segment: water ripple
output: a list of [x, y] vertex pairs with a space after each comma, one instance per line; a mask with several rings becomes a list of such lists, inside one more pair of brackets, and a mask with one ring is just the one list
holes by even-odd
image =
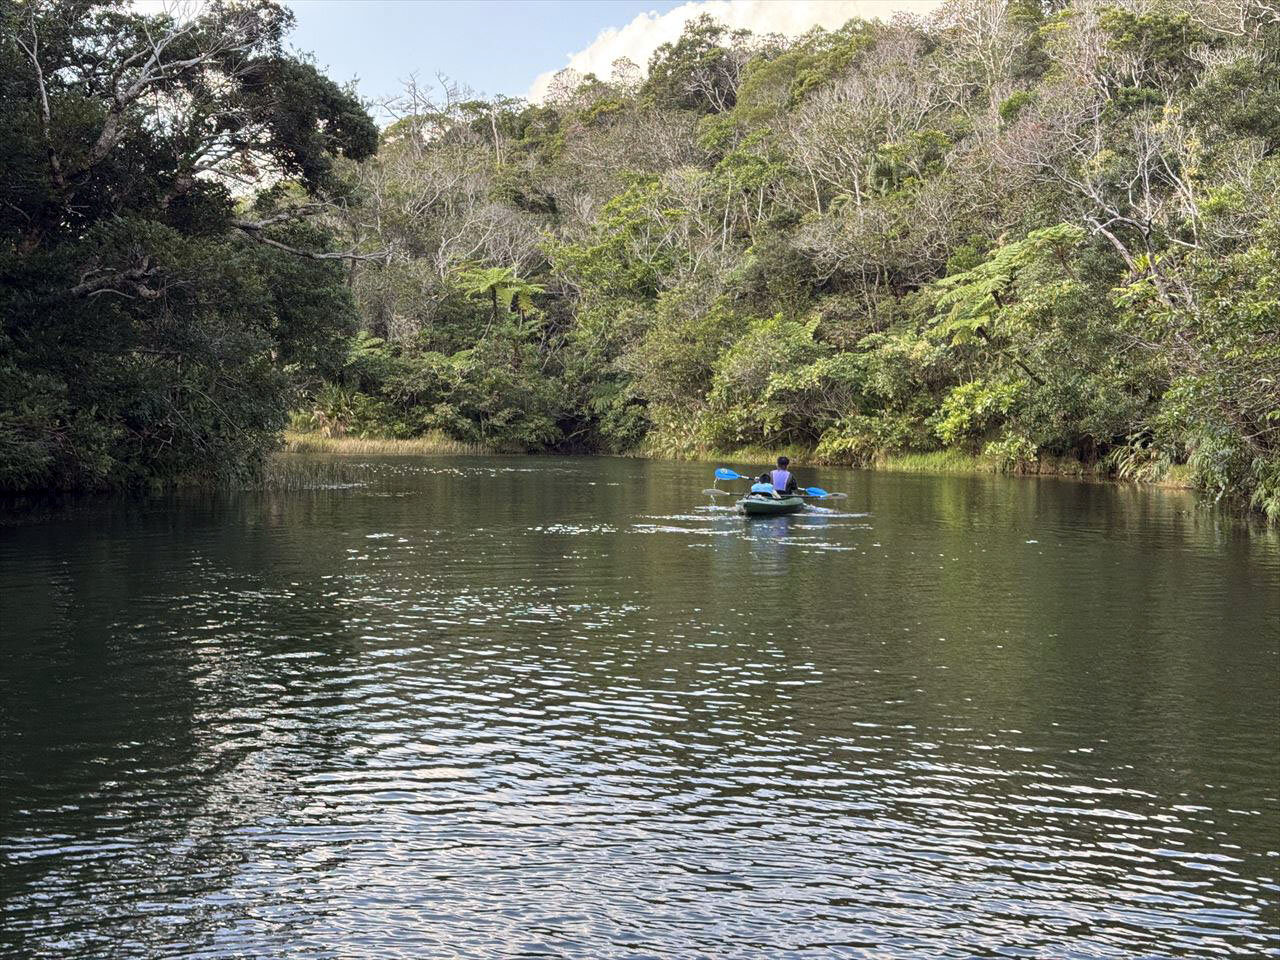
[[1123, 492], [998, 480], [822, 476], [823, 486], [850, 490], [848, 507], [755, 522], [695, 502], [701, 467], [626, 461], [489, 459], [443, 462], [369, 461], [367, 490], [272, 497], [12, 528], [0, 545], [8, 627], [0, 641], [0, 954], [17, 957], [663, 957], [1280, 956], [1280, 742], [1258, 706], [1280, 698], [1277, 551]]

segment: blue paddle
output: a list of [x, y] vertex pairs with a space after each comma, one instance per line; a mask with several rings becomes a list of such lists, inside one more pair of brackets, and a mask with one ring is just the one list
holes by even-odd
[[831, 493], [817, 487], [808, 487], [806, 488], [800, 488], [802, 492], [809, 496], [819, 499], [843, 499], [847, 498], [848, 494], [839, 492]]
[[[805, 495], [821, 499], [844, 499], [848, 494], [838, 493], [830, 493], [818, 487], [799, 488]], [[715, 479], [732, 480], [747, 479], [753, 481], [754, 477], [744, 476], [728, 468], [720, 467], [715, 470]]]

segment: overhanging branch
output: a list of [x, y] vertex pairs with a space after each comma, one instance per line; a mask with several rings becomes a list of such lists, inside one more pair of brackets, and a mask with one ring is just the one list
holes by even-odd
[[278, 216], [261, 221], [255, 221], [236, 219], [231, 221], [232, 225], [256, 241], [300, 257], [319, 261], [336, 260], [351, 262], [390, 262], [390, 250], [385, 250], [363, 253], [355, 250], [339, 251], [311, 251], [286, 244], [267, 235], [265, 231], [268, 226], [292, 217]]

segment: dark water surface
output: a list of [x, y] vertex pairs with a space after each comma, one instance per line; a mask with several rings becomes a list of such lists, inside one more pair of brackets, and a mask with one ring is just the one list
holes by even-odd
[[601, 459], [382, 459], [359, 466], [365, 484], [344, 489], [102, 504], [0, 528], [0, 953], [7, 957], [629, 957], [764, 956], [969, 957], [1280, 956], [1280, 543], [1166, 493], [1044, 480], [808, 472], [801, 479], [851, 494], [831, 510], [749, 522], [709, 503], [709, 466]]

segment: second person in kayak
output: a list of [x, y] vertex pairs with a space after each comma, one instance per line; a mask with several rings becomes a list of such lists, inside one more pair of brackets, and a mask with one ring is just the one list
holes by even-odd
[[753, 484], [750, 489], [750, 494], [753, 495], [775, 499], [780, 498], [773, 485], [770, 474], [766, 473], [760, 476]]
[[777, 458], [777, 467], [770, 475], [774, 490], [779, 494], [786, 496], [795, 495], [797, 484], [795, 479], [789, 470], [789, 460], [785, 455]]

